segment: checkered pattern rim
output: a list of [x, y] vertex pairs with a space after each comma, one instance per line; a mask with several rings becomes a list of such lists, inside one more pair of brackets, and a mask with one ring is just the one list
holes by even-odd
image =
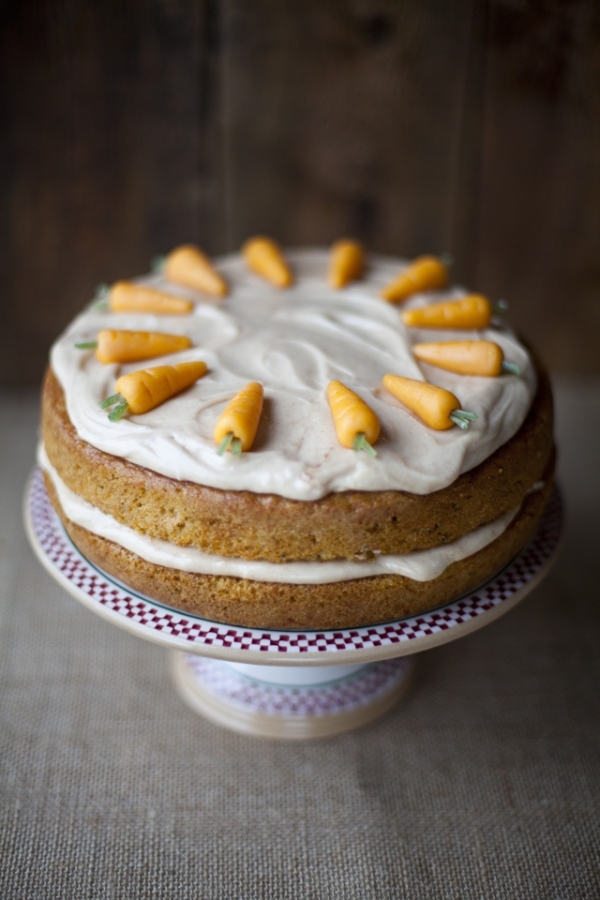
[[194, 680], [206, 691], [219, 699], [243, 710], [288, 718], [317, 717], [349, 712], [378, 700], [396, 688], [408, 675], [412, 667], [410, 658], [393, 659], [371, 665], [337, 682], [322, 685], [304, 686], [270, 685], [241, 675], [222, 663], [186, 653], [185, 663]]
[[275, 652], [282, 655], [297, 656], [307, 653], [328, 653], [389, 647], [446, 631], [478, 616], [507, 601], [533, 578], [553, 553], [560, 535], [562, 516], [562, 505], [559, 493], [555, 490], [532, 539], [520, 554], [497, 576], [478, 590], [431, 612], [389, 623], [336, 631], [279, 632], [224, 625], [181, 613], [126, 589], [92, 566], [74, 547], [49, 502], [41, 470], [36, 469], [31, 478], [28, 498], [30, 519], [39, 543], [51, 566], [91, 601], [113, 614], [116, 619], [125, 618], [145, 636], [168, 636], [170, 645], [183, 649], [194, 647], [246, 651]]

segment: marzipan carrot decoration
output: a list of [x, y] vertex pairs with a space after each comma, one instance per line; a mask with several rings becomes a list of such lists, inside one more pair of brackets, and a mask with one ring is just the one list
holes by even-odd
[[445, 430], [450, 428], [455, 424], [465, 431], [471, 421], [478, 418], [477, 414], [461, 409], [459, 400], [451, 392], [437, 386], [413, 379], [391, 374], [386, 374], [383, 379], [383, 384], [391, 394], [399, 400], [428, 425], [435, 430]]
[[459, 374], [494, 377], [506, 373], [521, 375], [519, 366], [505, 361], [503, 350], [496, 342], [481, 340], [469, 340], [434, 343], [419, 343], [413, 346], [413, 353], [420, 360], [433, 365]]
[[438, 258], [431, 256], [421, 256], [409, 264], [398, 277], [384, 288], [381, 292], [382, 297], [392, 303], [398, 303], [403, 301], [413, 294], [418, 292], [442, 289], [448, 285], [448, 270], [446, 265]]
[[242, 254], [248, 267], [254, 272], [269, 281], [278, 288], [288, 288], [293, 282], [293, 277], [290, 268], [285, 260], [278, 244], [270, 238], [264, 237], [256, 237], [247, 241], [242, 248]]
[[108, 417], [110, 421], [117, 421], [128, 412], [138, 415], [148, 412], [190, 386], [207, 372], [207, 365], [201, 361], [193, 361], [170, 366], [163, 366], [135, 371], [119, 378], [116, 383], [116, 393], [100, 402], [100, 407], [104, 409], [114, 407]]
[[192, 245], [183, 245], [170, 252], [164, 261], [163, 272], [166, 278], [170, 281], [188, 286], [214, 296], [221, 297], [227, 294], [228, 288], [224, 279], [214, 267], [210, 260], [202, 250]]
[[474, 294], [458, 299], [430, 305], [424, 308], [407, 310], [403, 312], [402, 317], [404, 323], [410, 327], [433, 328], [446, 328], [472, 330], [479, 330], [487, 327], [490, 323], [493, 311], [491, 303], [484, 296]]
[[125, 281], [116, 282], [108, 291], [108, 308], [114, 312], [129, 312], [150, 313], [166, 315], [175, 315], [188, 314], [194, 309], [191, 301], [148, 287]]
[[341, 289], [349, 283], [362, 277], [365, 266], [365, 255], [362, 245], [355, 241], [343, 239], [334, 243], [331, 249], [328, 279], [329, 285], [334, 289]]
[[75, 347], [82, 350], [95, 350], [96, 356], [101, 363], [127, 363], [147, 359], [179, 352], [192, 346], [191, 340], [186, 336], [163, 333], [126, 331], [105, 329], [99, 332], [96, 341], [77, 343]]
[[214, 439], [218, 446], [218, 454], [222, 456], [229, 448], [235, 456], [248, 450], [252, 447], [256, 434], [263, 406], [263, 388], [261, 384], [256, 382], [250, 382], [234, 396], [221, 415], [215, 427], [214, 434]]
[[375, 413], [359, 396], [339, 381], [335, 380], [328, 383], [327, 394], [339, 442], [345, 447], [357, 450], [364, 450], [371, 456], [376, 456], [376, 452], [372, 446], [378, 439], [380, 432], [380, 423]]

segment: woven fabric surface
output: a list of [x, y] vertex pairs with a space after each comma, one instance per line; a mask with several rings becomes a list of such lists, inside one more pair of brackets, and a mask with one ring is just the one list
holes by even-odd
[[38, 398], [30, 391], [12, 391], [1, 394], [0, 531], [0, 896], [5, 900], [90, 900], [214, 898], [218, 900], [338, 900], [404, 898], [580, 900], [600, 895], [600, 603], [597, 522], [600, 505], [600, 383], [575, 382], [558, 385], [561, 480], [567, 503], [567, 526], [562, 554], [552, 574], [515, 610], [480, 632], [422, 655], [414, 687], [405, 701], [379, 722], [336, 739], [293, 744], [244, 737], [219, 728], [191, 711], [173, 690], [166, 651], [123, 632], [86, 610], [54, 582], [33, 556], [20, 522], [24, 482], [34, 462]]

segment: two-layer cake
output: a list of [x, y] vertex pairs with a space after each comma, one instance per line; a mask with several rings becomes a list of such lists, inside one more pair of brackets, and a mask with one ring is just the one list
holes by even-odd
[[[488, 580], [519, 552], [531, 535], [548, 498], [553, 478], [552, 403], [547, 377], [509, 328], [497, 323], [475, 331], [406, 327], [401, 313], [465, 295], [460, 288], [417, 292], [400, 305], [388, 303], [380, 292], [407, 264], [400, 260], [371, 257], [363, 277], [338, 290], [327, 285], [328, 251], [304, 250], [286, 253], [294, 283], [280, 289], [250, 270], [240, 255], [219, 258], [215, 265], [229, 291], [218, 297], [155, 273], [135, 281], [193, 302], [184, 313], [123, 312], [90, 305], [54, 344], [44, 389], [41, 461], [51, 499], [74, 543], [89, 560], [127, 585], [166, 604], [216, 621], [265, 628], [342, 628], [396, 619], [444, 604]], [[113, 394], [118, 377], [141, 368], [202, 360], [207, 374], [151, 411], [110, 421], [98, 403]], [[419, 361], [412, 349], [417, 342], [493, 340], [521, 373], [494, 377], [461, 374]], [[382, 377], [389, 373], [436, 384], [456, 394], [462, 407], [478, 415], [467, 428], [432, 429], [385, 388]], [[93, 351], [75, 347], [95, 340], [102, 328], [186, 335], [191, 346], [146, 362], [102, 363]], [[340, 445], [327, 396], [327, 385], [339, 380], [367, 403], [382, 425], [375, 456]], [[247, 452], [217, 454], [214, 426], [230, 400], [250, 381], [264, 386], [264, 405], [254, 444]]]

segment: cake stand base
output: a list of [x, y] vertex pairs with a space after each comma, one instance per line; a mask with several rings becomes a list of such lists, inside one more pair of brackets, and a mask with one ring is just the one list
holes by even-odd
[[387, 712], [407, 692], [414, 667], [414, 658], [406, 657], [370, 664], [300, 667], [261, 665], [226, 662], [177, 651], [173, 655], [173, 677], [181, 696], [193, 709], [214, 722], [235, 731], [256, 736], [284, 739], [305, 739], [329, 737], [361, 727]]

